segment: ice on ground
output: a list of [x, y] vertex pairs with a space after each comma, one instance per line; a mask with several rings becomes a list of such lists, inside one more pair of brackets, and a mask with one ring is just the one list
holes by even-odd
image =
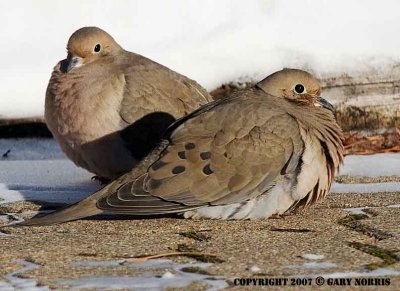
[[389, 205], [386, 207], [393, 208], [400, 208], [400, 204], [395, 204], [391, 205]]
[[[398, 34], [399, 1], [387, 0], [384, 4], [375, 0], [358, 1], [354, 0], [321, 1], [269, 0], [250, 0], [245, 3], [241, 0], [165, 1], [160, 0], [146, 1], [119, 1], [117, 6], [113, 1], [106, 1], [100, 5], [95, 1], [57, 1], [47, 0], [39, 1], [23, 1], [23, 9], [19, 1], [0, 1], [1, 42], [0, 51], [3, 60], [0, 69], [0, 117], [7, 118], [37, 116], [42, 115], [46, 87], [53, 67], [60, 60], [66, 57], [65, 47], [71, 33], [82, 26], [94, 25], [106, 29], [124, 48], [144, 55], [196, 80], [208, 89], [212, 89], [224, 82], [250, 78], [259, 79], [283, 67], [302, 67], [314, 70], [318, 76], [335, 73], [339, 74], [374, 69], [381, 70], [399, 60], [400, 38], [392, 37]], [[58, 23], [50, 27], [48, 23]]]
[[[177, 264], [170, 260], [162, 259], [156, 259], [138, 263], [128, 263], [129, 267], [145, 271], [138, 277], [124, 277], [110, 276], [86, 277], [70, 280], [60, 280], [59, 284], [78, 289], [90, 288], [101, 289], [116, 289], [153, 290], [161, 290], [167, 288], [182, 288], [186, 287], [192, 283], [198, 281], [206, 284], [210, 286], [207, 290], [220, 290], [228, 287], [227, 281], [208, 275], [195, 273], [183, 272], [184, 268], [191, 267], [204, 269], [212, 265], [208, 263], [199, 263]], [[76, 262], [72, 264], [75, 266], [96, 266], [103, 267], [120, 265], [123, 261], [118, 260], [112, 261], [92, 261]], [[154, 272], [155, 269], [167, 269], [161, 276], [157, 276]]]
[[90, 193], [100, 188], [99, 182], [91, 181], [92, 174], [76, 166], [64, 155], [56, 142], [51, 139], [0, 139], [0, 153], [11, 150], [7, 158], [0, 158], [0, 203], [7, 203], [21, 200], [38, 201], [43, 201], [51, 203], [74, 203], [84, 198]]
[[325, 256], [324, 255], [308, 254], [304, 254], [300, 256], [303, 258], [309, 260], [320, 260], [324, 259]]
[[371, 216], [371, 215], [364, 211], [366, 209], [370, 207], [358, 207], [356, 208], [346, 208], [345, 210], [349, 212], [351, 214], [360, 215], [364, 215]]
[[24, 273], [35, 269], [39, 267], [38, 265], [24, 260], [15, 260], [15, 263], [19, 264], [23, 266], [23, 268], [19, 269], [4, 276], [5, 281], [0, 281], [0, 290], [4, 291], [13, 290], [23, 290], [36, 291], [40, 291], [51, 290], [46, 286], [37, 286], [37, 281], [34, 279], [20, 278], [18, 276]]
[[[225, 280], [213, 276], [195, 273], [183, 272], [184, 268], [191, 267], [205, 269], [213, 264], [207, 263], [196, 263], [178, 264], [170, 260], [162, 259], [156, 259], [138, 263], [134, 263], [128, 264], [131, 268], [143, 270], [145, 272], [139, 277], [130, 277], [126, 276], [122, 277], [114, 276], [84, 277], [78, 279], [66, 280], [61, 280], [57, 283], [76, 289], [94, 288], [111, 290], [109, 289], [161, 290], [168, 287], [175, 288], [183, 288], [197, 281], [210, 285], [207, 290], [211, 291], [225, 289], [228, 285]], [[14, 262], [20, 264], [24, 267], [16, 271], [5, 275], [3, 281], [0, 280], [0, 290], [4, 291], [13, 290], [25, 290], [40, 291], [49, 290], [48, 286], [37, 286], [37, 281], [33, 279], [18, 278], [19, 275], [39, 267], [38, 265], [22, 260], [17, 260]], [[91, 261], [75, 262], [71, 265], [78, 267], [104, 267], [117, 266], [123, 264], [126, 260], [113, 260], [111, 261]], [[157, 276], [155, 272], [156, 268], [158, 270], [163, 269], [167, 270], [161, 276]]]
[[254, 265], [250, 267], [249, 266], [248, 270], [253, 273], [259, 273], [261, 270], [258, 266]]
[[[25, 138], [17, 139], [12, 138], [8, 139], [0, 139], [0, 160], [7, 161], [29, 160], [33, 161], [40, 160], [45, 160], [66, 159], [65, 154], [61, 151], [59, 146], [54, 139], [46, 138]], [[4, 153], [8, 152], [7, 157], [1, 158]]]
[[110, 261], [90, 261], [74, 262], [73, 261], [72, 266], [74, 266], [81, 267], [79, 266], [88, 267], [103, 267], [118, 266], [126, 262], [126, 260], [112, 260]]
[[174, 278], [175, 276], [174, 274], [168, 271], [164, 273], [161, 277], [163, 279], [167, 279]]

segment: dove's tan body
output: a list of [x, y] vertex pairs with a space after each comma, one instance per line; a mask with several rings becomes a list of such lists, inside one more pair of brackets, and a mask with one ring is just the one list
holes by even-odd
[[[248, 219], [267, 218], [274, 214], [281, 214], [290, 209], [310, 205], [322, 198], [328, 193], [335, 174], [342, 162], [343, 156], [342, 133], [331, 111], [315, 105], [317, 103], [327, 107], [326, 101], [319, 97], [320, 90], [318, 82], [309, 74], [303, 71], [286, 69], [269, 76], [255, 87], [234, 93], [227, 98], [211, 102], [173, 124], [168, 131], [167, 139], [134, 169], [82, 201], [66, 209], [48, 216], [27, 221], [24, 225], [49, 224], [58, 223], [104, 212], [137, 215], [149, 215], [169, 213], [183, 213], [185, 217], [197, 217], [219, 219]], [[297, 82], [305, 86], [304, 94], [294, 93], [292, 89]]]
[[[55, 67], [46, 92], [45, 115], [46, 123], [63, 150], [74, 163], [103, 178], [115, 178], [130, 170], [137, 162], [122, 139], [118, 132], [147, 114], [159, 111], [168, 113], [177, 118], [189, 113], [195, 109], [211, 100], [211, 96], [196, 82], [140, 55], [123, 50], [115, 43], [115, 47], [112, 52], [97, 59], [67, 72], [62, 71], [62, 61]], [[89, 34], [104, 33], [95, 28], [86, 28]], [[77, 40], [73, 39], [75, 43], [84, 42], [87, 36], [83, 35]], [[107, 34], [107, 41], [114, 41]]]

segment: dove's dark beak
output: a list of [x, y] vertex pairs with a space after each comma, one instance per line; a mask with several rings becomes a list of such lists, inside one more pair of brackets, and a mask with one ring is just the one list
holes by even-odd
[[75, 57], [68, 58], [67, 61], [67, 66], [66, 71], [68, 72], [72, 69], [76, 67], [78, 67], [82, 65], [83, 63], [83, 59], [81, 57], [73, 56]]
[[325, 99], [321, 97], [318, 97], [316, 101], [316, 106], [321, 106], [333, 112], [333, 114], [335, 110], [332, 104], [330, 103]]

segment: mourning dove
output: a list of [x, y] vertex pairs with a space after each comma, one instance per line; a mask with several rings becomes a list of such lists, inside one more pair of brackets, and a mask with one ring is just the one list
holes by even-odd
[[[67, 44], [68, 57], [55, 66], [46, 92], [45, 117], [47, 125], [64, 152], [75, 164], [88, 170], [103, 178], [113, 179], [132, 169], [135, 164], [149, 152], [162, 136], [165, 129], [177, 118], [189, 113], [200, 106], [212, 100], [211, 96], [196, 82], [140, 55], [124, 50], [107, 32], [95, 27], [84, 27], [73, 33]], [[129, 126], [138, 121], [135, 126]]]
[[79, 203], [44, 217], [29, 220], [22, 225], [44, 225], [65, 222], [104, 212], [118, 214], [141, 215], [152, 215], [170, 213], [182, 213], [187, 218], [236, 219], [259, 219], [281, 214], [289, 210], [309, 206], [326, 195], [343, 159], [342, 132], [334, 118], [332, 105], [319, 96], [321, 87], [315, 78], [307, 72], [293, 69], [285, 69], [271, 75], [252, 88], [239, 91], [226, 98], [212, 102], [177, 121], [169, 127], [162, 143], [145, 158], [137, 167]]

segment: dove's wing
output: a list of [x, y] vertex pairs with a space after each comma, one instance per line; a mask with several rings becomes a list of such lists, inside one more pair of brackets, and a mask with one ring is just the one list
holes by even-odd
[[125, 82], [125, 87], [121, 104], [120, 111], [121, 118], [128, 124], [132, 123], [146, 114], [153, 112], [167, 112], [177, 118], [189, 113], [196, 109], [201, 105], [206, 103], [212, 101], [211, 95], [196, 82], [188, 78], [173, 71], [168, 68], [137, 54], [127, 52], [119, 61], [123, 64], [130, 64], [123, 69]]
[[136, 179], [124, 184], [114, 192], [99, 200], [97, 205], [100, 209], [110, 212], [142, 215], [180, 212], [205, 205], [220, 205], [246, 201], [259, 195], [266, 191], [281, 173], [291, 170], [297, 165], [302, 145], [298, 124], [289, 114], [276, 105], [274, 97], [263, 94], [262, 98], [249, 98], [243, 93], [241, 98], [232, 98], [213, 102], [198, 110], [174, 124], [169, 138], [171, 142], [162, 153], [158, 161], [151, 165], [146, 173]]

